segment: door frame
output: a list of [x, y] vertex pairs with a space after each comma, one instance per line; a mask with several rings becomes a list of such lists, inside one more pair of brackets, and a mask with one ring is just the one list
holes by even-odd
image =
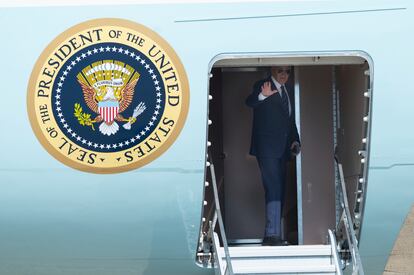
[[[247, 52], [233, 53], [219, 53], [212, 58], [208, 64], [206, 81], [207, 85], [206, 101], [208, 107], [209, 103], [210, 79], [212, 76], [211, 72], [214, 67], [228, 67], [269, 66], [277, 64], [288, 64], [295, 67], [295, 81], [294, 86], [295, 98], [295, 112], [298, 131], [300, 134], [300, 99], [299, 74], [296, 67], [302, 65], [335, 65], [358, 64], [364, 62], [368, 62], [368, 68], [367, 74], [371, 76], [369, 85], [371, 92], [373, 88], [373, 60], [367, 52], [361, 51], [316, 51], [314, 52], [281, 52], [251, 53]], [[297, 201], [298, 205], [297, 209], [298, 225], [298, 245], [303, 244], [303, 214], [302, 199], [301, 156], [299, 155], [296, 160], [297, 174], [297, 190], [298, 196]], [[370, 144], [372, 113], [372, 100], [370, 100], [369, 109], [367, 117], [367, 136], [370, 138], [366, 145], [366, 151], [369, 156], [370, 152]], [[362, 175], [361, 180], [364, 184], [363, 190], [366, 190], [368, 179], [369, 158], [367, 158], [365, 164]], [[367, 192], [363, 193], [363, 203], [361, 207], [361, 214], [358, 218], [362, 226], [362, 223]], [[208, 133], [208, 118], [207, 116], [206, 121], [207, 135]], [[203, 215], [203, 210], [200, 214]]]

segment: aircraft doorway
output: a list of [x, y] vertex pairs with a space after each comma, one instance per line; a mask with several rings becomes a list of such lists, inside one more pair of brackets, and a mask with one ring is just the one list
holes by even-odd
[[[371, 111], [371, 70], [366, 59], [359, 56], [344, 55], [319, 57], [314, 56], [225, 59], [217, 61], [212, 68], [209, 86], [208, 160], [214, 163], [220, 205], [224, 223], [224, 231], [217, 232], [226, 235], [229, 245], [260, 245], [264, 235], [265, 221], [265, 211], [264, 192], [259, 168], [255, 157], [249, 154], [252, 129], [253, 110], [244, 103], [251, 91], [254, 83], [269, 76], [269, 66], [286, 65], [292, 66], [292, 72], [286, 85], [293, 93], [289, 94], [293, 113], [301, 140], [301, 154], [289, 161], [283, 211], [282, 237], [292, 245], [314, 245], [327, 243], [328, 230], [333, 230], [339, 241], [345, 239], [342, 226], [344, 211], [341, 205], [341, 181], [337, 163], [343, 167], [344, 184], [354, 229], [357, 239], [361, 228], [366, 192], [369, 151]], [[201, 247], [209, 229], [209, 221], [213, 220], [214, 206], [212, 189], [206, 183], [203, 211], [199, 251], [206, 250]], [[206, 167], [206, 181], [211, 183], [212, 175]]]

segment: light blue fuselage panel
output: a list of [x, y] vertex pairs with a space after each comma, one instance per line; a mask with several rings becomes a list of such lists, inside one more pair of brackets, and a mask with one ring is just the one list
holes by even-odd
[[[364, 51], [373, 59], [374, 73], [371, 153], [367, 203], [360, 246], [366, 274], [380, 274], [414, 196], [412, 164], [414, 165], [413, 93], [411, 85], [413, 57], [413, 23], [412, 4], [407, 1], [319, 1], [283, 2], [275, 3], [201, 4], [59, 7], [0, 8], [0, 53], [1, 57], [0, 74], [3, 81], [1, 95], [3, 100], [0, 115], [2, 153], [0, 159], [0, 274], [176, 274], [213, 273], [195, 266], [195, 255], [201, 217], [204, 177], [209, 62], [219, 53], [279, 53]], [[34, 64], [42, 51], [57, 35], [74, 25], [91, 19], [108, 17], [128, 19], [147, 26], [165, 39], [174, 49], [182, 61], [189, 79], [190, 91], [189, 113], [183, 130], [173, 145], [161, 156], [147, 165], [134, 171], [119, 174], [99, 175], [77, 171], [62, 164], [51, 156], [39, 143], [32, 131], [26, 109], [27, 84]]]

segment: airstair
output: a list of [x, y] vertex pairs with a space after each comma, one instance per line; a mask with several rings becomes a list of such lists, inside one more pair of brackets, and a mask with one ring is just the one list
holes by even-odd
[[213, 164], [207, 163], [210, 168], [214, 197], [215, 209], [213, 218], [209, 223], [209, 228], [208, 233], [204, 238], [206, 243], [204, 252], [199, 253], [199, 257], [203, 257], [208, 258], [218, 275], [247, 274], [343, 274], [343, 270], [347, 265], [351, 265], [352, 274], [364, 274], [358, 248], [358, 243], [351, 218], [348, 204], [344, 178], [341, 164], [337, 163], [338, 173], [340, 185], [340, 202], [342, 209], [342, 213], [341, 218], [337, 226], [334, 230], [328, 230], [328, 244], [319, 245], [264, 246], [229, 246], [227, 242], [220, 206], [218, 193]]
[[[278, 246], [274, 247], [268, 246], [246, 247], [229, 247], [230, 262], [231, 262], [233, 274], [342, 274], [338, 259], [339, 259], [335, 248], [331, 245], [304, 245], [300, 246]], [[213, 232], [215, 245], [217, 249], [215, 256], [217, 265], [216, 274], [225, 274], [228, 267], [224, 247], [220, 247], [219, 239], [217, 234]]]

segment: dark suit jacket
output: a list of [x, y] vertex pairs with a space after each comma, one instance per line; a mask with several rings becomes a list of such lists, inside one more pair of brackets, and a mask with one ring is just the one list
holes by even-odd
[[261, 91], [261, 87], [266, 81], [270, 81], [272, 86], [272, 90], [277, 90], [270, 76], [269, 78], [261, 80], [255, 83], [252, 92], [246, 100], [246, 104], [253, 108], [254, 112], [250, 153], [251, 154], [260, 157], [271, 157], [275, 158], [290, 157], [290, 147], [293, 141], [300, 142], [298, 133], [294, 118], [293, 97], [288, 91], [292, 112], [290, 117], [284, 112], [280, 95], [276, 93], [261, 101], [258, 100], [258, 96]]

